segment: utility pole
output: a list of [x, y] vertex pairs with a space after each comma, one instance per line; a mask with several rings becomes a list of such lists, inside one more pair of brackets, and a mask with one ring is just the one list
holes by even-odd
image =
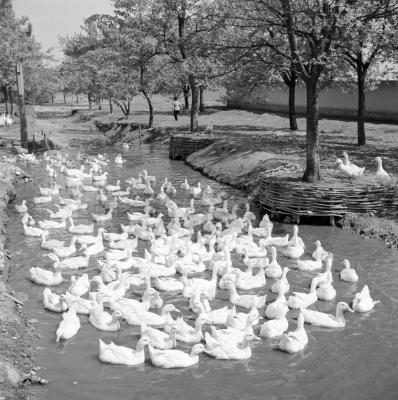
[[18, 93], [19, 111], [20, 121], [21, 139], [21, 143], [22, 147], [28, 149], [28, 134], [25, 107], [24, 83], [22, 64], [17, 64], [16, 68], [17, 84]]

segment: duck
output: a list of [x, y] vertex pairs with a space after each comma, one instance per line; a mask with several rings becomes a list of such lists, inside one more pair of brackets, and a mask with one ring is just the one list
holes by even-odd
[[33, 199], [32, 199], [35, 204], [40, 204], [47, 203], [52, 201], [52, 196], [42, 196], [40, 197], [33, 197]]
[[60, 206], [56, 205], [55, 205], [58, 209], [58, 211], [54, 212], [53, 211], [49, 209], [44, 209], [50, 214], [50, 218], [53, 219], [66, 219], [72, 216], [73, 211], [72, 208], [68, 207], [61, 208]]
[[101, 203], [105, 203], [107, 201], [107, 197], [105, 193], [104, 193], [102, 189], [99, 189], [99, 192], [97, 196], [96, 195], [96, 200], [97, 200]]
[[81, 326], [79, 317], [77, 316], [76, 311], [73, 304], [66, 313], [65, 311], [62, 315], [62, 320], [59, 325], [56, 332], [56, 342], [59, 342], [62, 338], [62, 340], [66, 340], [70, 339], [75, 336], [78, 332]]
[[93, 218], [95, 222], [100, 222], [107, 221], [112, 219], [112, 216], [113, 208], [110, 208], [106, 214], [97, 214], [91, 213], [92, 217]]
[[23, 224], [22, 223], [25, 236], [38, 237], [48, 236], [49, 235], [49, 231], [40, 228], [28, 226], [25, 224]]
[[316, 260], [308, 259], [305, 260], [297, 259], [296, 264], [296, 268], [301, 271], [308, 272], [316, 271], [317, 270], [322, 269], [322, 261], [321, 257], [323, 256], [319, 252], [314, 254], [317, 258], [314, 259]]
[[85, 192], [98, 192], [100, 189], [98, 187], [89, 185], [82, 185], [82, 190]]
[[269, 264], [265, 269], [265, 273], [268, 278], [278, 279], [281, 278], [282, 274], [282, 267], [278, 264], [277, 259], [277, 252], [275, 246], [271, 246], [271, 260]]
[[260, 337], [271, 338], [279, 337], [288, 330], [289, 323], [286, 316], [288, 309], [287, 307], [285, 308], [281, 308], [275, 316], [275, 318], [265, 322], [261, 325], [259, 335]]
[[202, 193], [201, 184], [202, 183], [198, 182], [196, 187], [190, 187], [190, 194], [197, 198], [200, 197], [201, 193]]
[[135, 350], [128, 347], [114, 344], [112, 341], [108, 344], [99, 339], [99, 358], [101, 362], [106, 363], [118, 365], [131, 366], [141, 365], [145, 363], [145, 346], [149, 345], [150, 341], [148, 337], [143, 337], [138, 340]]
[[60, 248], [64, 246], [64, 241], [56, 240], [57, 239], [47, 240], [47, 235], [44, 234], [44, 232], [41, 236], [42, 241], [41, 242], [41, 248], [52, 251], [55, 248]]
[[89, 263], [90, 257], [89, 255], [85, 256], [80, 256], [64, 258], [61, 262], [57, 255], [53, 253], [51, 253], [47, 255], [50, 259], [54, 261], [55, 265], [61, 269], [75, 270], [83, 268], [88, 267]]
[[61, 229], [66, 228], [66, 220], [63, 220], [59, 222], [55, 221], [45, 220], [41, 220], [43, 221], [38, 221], [38, 224], [40, 228], [44, 230], [55, 229]]
[[90, 234], [94, 232], [94, 224], [87, 225], [85, 224], [74, 225], [74, 222], [72, 217], [71, 215], [68, 219], [70, 226], [69, 225], [68, 230], [70, 233], [77, 234]]
[[289, 258], [296, 259], [300, 258], [304, 253], [305, 249], [304, 243], [301, 238], [297, 236], [298, 232], [298, 226], [294, 225], [292, 238], [289, 242], [288, 246], [284, 249], [282, 253], [285, 257]]
[[254, 275], [252, 273], [252, 267], [249, 267], [248, 272], [238, 274], [235, 283], [236, 287], [241, 290], [251, 290], [264, 287], [266, 285], [266, 281], [265, 272], [263, 268], [259, 268], [258, 273]]
[[91, 300], [76, 296], [73, 295], [67, 291], [64, 295], [60, 295], [65, 301], [67, 303], [68, 307], [74, 306], [78, 314], [90, 315], [92, 309], [95, 305], [97, 303]]
[[199, 354], [206, 350], [203, 344], [195, 344], [192, 348], [189, 354], [184, 352], [180, 350], [173, 349], [169, 350], [164, 350], [154, 349], [150, 344], [148, 347], [151, 361], [154, 366], [168, 369], [173, 368], [184, 368], [192, 366], [199, 362]]
[[272, 292], [278, 294], [281, 288], [284, 294], [286, 294], [290, 289], [290, 285], [287, 279], [287, 273], [291, 270], [287, 267], [284, 267], [282, 271], [282, 275], [280, 279], [278, 279], [272, 284], [271, 289]]
[[175, 291], [182, 292], [184, 285], [180, 280], [173, 278], [160, 277], [156, 277], [154, 283], [155, 288], [161, 291]]
[[119, 191], [121, 189], [120, 184], [120, 180], [117, 180], [116, 185], [111, 185], [109, 184], [105, 185], [105, 190], [109, 192], [115, 191]]
[[120, 311], [115, 311], [111, 314], [103, 309], [103, 303], [98, 303], [93, 306], [89, 315], [89, 321], [93, 326], [99, 330], [104, 331], [115, 332], [120, 330], [120, 319], [124, 316]]
[[346, 302], [339, 302], [336, 307], [336, 316], [333, 315], [313, 310], [307, 309], [302, 309], [300, 310], [304, 317], [304, 321], [309, 324], [320, 327], [329, 328], [341, 328], [345, 327], [346, 323], [344, 316], [344, 311], [355, 312]]
[[143, 193], [148, 196], [153, 196], [154, 192], [154, 190], [152, 189], [150, 181], [147, 181], [147, 183]]
[[26, 225], [29, 226], [34, 226], [36, 223], [32, 216], [27, 212], [23, 214], [21, 221], [21, 223]]
[[311, 283], [310, 292], [308, 293], [297, 292], [293, 292], [293, 295], [289, 296], [287, 304], [290, 308], [295, 309], [306, 308], [313, 304], [318, 300], [317, 293], [316, 289], [318, 284], [318, 278], [313, 278]]
[[83, 254], [86, 256], [90, 256], [98, 254], [104, 251], [105, 248], [104, 247], [103, 243], [102, 238], [93, 244], [88, 246], [84, 244], [85, 245], [82, 245], [83, 250]]
[[257, 320], [257, 317], [249, 314], [247, 317], [245, 325], [240, 329], [229, 327], [222, 329], [218, 329], [211, 325], [211, 336], [217, 340], [221, 341], [225, 341], [235, 345], [241, 343], [245, 336], [249, 335], [253, 336], [254, 341], [260, 339], [254, 335], [253, 329], [253, 325], [255, 325], [254, 321]]
[[185, 323], [185, 325], [179, 322], [182, 321], [182, 318], [178, 318], [175, 322], [176, 330], [177, 328], [176, 335], [176, 339], [181, 342], [190, 344], [195, 343], [199, 343], [204, 338], [202, 329], [203, 325], [207, 323], [207, 319], [202, 316], [198, 316], [193, 327]]
[[278, 348], [283, 351], [290, 353], [296, 353], [302, 351], [308, 342], [308, 337], [306, 331], [304, 327], [304, 316], [302, 312], [299, 312], [297, 320], [297, 330], [283, 334], [280, 339], [278, 344]]
[[320, 241], [318, 240], [317, 239], [314, 243], [316, 246], [316, 248], [312, 254], [312, 257], [316, 260], [321, 259], [321, 261], [325, 261], [328, 256], [329, 252], [325, 250], [322, 246]]
[[17, 204], [16, 203], [15, 208], [18, 213], [26, 213], [28, 210], [28, 208], [26, 204], [26, 200], [24, 199], [23, 199], [21, 204]]
[[261, 221], [260, 220], [259, 227], [262, 228], [270, 228], [271, 232], [273, 228], [273, 223], [271, 222], [269, 217], [268, 214], [264, 214]]
[[265, 310], [265, 316], [269, 319], [275, 319], [281, 312], [281, 310], [288, 310], [287, 302], [283, 291], [283, 287], [281, 286], [280, 285], [280, 290], [278, 294], [278, 296], [275, 301], [268, 304]]
[[226, 325], [227, 318], [228, 316], [229, 310], [227, 306], [217, 309], [211, 309], [205, 310], [205, 308], [202, 303], [200, 301], [195, 305], [200, 309], [200, 313], [198, 313], [198, 316], [206, 320], [208, 325], [209, 324], [222, 325]]
[[246, 329], [248, 325], [248, 319], [250, 315], [251, 326], [254, 326], [259, 322], [260, 316], [258, 309], [258, 300], [256, 296], [252, 301], [250, 310], [248, 313], [240, 312], [236, 312], [236, 308], [234, 304], [230, 311], [229, 309], [226, 321], [225, 326], [237, 329], [242, 330], [242, 331]]
[[87, 272], [79, 277], [77, 279], [76, 276], [71, 276], [71, 283], [68, 290], [71, 294], [78, 297], [82, 297], [90, 291], [90, 283]]
[[54, 292], [51, 291], [51, 289], [46, 287], [43, 291], [43, 302], [44, 308], [50, 311], [57, 312], [62, 312], [67, 311], [68, 307], [68, 305], [64, 299], [59, 295]]
[[285, 247], [288, 246], [289, 242], [289, 235], [287, 234], [284, 236], [276, 237], [272, 237], [272, 227], [269, 226], [261, 229], [268, 229], [268, 235], [264, 238], [260, 239], [259, 244], [260, 245], [264, 244], [267, 246]]
[[256, 217], [254, 213], [250, 211], [250, 203], [246, 203], [245, 206], [246, 210], [243, 217], [243, 221], [248, 221], [252, 222], [256, 220]]
[[363, 173], [365, 169], [365, 166], [361, 169], [352, 168], [350, 165], [345, 165], [343, 161], [344, 160], [342, 160], [338, 158], [335, 162], [335, 169], [339, 171], [342, 174], [348, 177], [353, 178], [357, 178], [363, 175]]
[[49, 286], [55, 286], [59, 285], [63, 282], [63, 278], [60, 269], [56, 269], [54, 272], [38, 267], [31, 267], [29, 270], [30, 279], [35, 283], [42, 285]]
[[344, 259], [342, 263], [344, 264], [345, 268], [341, 271], [340, 272], [340, 276], [341, 280], [352, 283], [354, 283], [358, 282], [358, 278], [359, 279], [356, 271], [354, 270], [356, 269], [351, 268], [350, 263], [348, 259]]
[[380, 157], [376, 157], [375, 160], [377, 164], [376, 179], [377, 182], [383, 185], [387, 185], [390, 184], [391, 180], [391, 175], [384, 170], [383, 167], [382, 162], [382, 158]]
[[329, 301], [333, 300], [336, 296], [336, 291], [333, 286], [332, 283], [333, 279], [331, 273], [327, 275], [327, 281], [320, 284], [320, 285], [317, 290], [317, 296], [319, 300], [328, 301]]
[[361, 291], [361, 292], [355, 294], [354, 298], [352, 302], [352, 307], [355, 312], [361, 313], [365, 313], [371, 311], [374, 307], [374, 306], [380, 302], [380, 300], [375, 301], [371, 298], [368, 285], [365, 285]]
[[252, 304], [253, 298], [257, 297], [258, 302], [258, 306], [259, 308], [264, 307], [266, 299], [266, 295], [262, 296], [252, 295], [248, 294], [244, 295], [240, 295], [237, 293], [235, 284], [233, 282], [229, 281], [226, 286], [229, 290], [229, 300], [232, 304], [245, 308], [250, 309]]
[[205, 353], [212, 357], [222, 360], [243, 360], [250, 359], [252, 355], [252, 351], [250, 345], [250, 340], [254, 337], [250, 333], [243, 338], [242, 344], [234, 344], [229, 341], [218, 340], [212, 337], [209, 332], [205, 332]]
[[177, 344], [176, 339], [176, 334], [177, 330], [175, 327], [171, 327], [169, 333], [164, 332], [158, 329], [148, 326], [144, 323], [141, 323], [140, 329], [141, 337], [148, 337], [152, 346], [158, 349], [164, 350], [171, 349], [175, 348]]
[[121, 164], [125, 163], [126, 161], [126, 160], [122, 158], [121, 154], [119, 154], [115, 157], [114, 161], [115, 163], [120, 165]]
[[142, 179], [147, 180], [154, 183], [155, 185], [156, 181], [156, 176], [152, 175], [148, 175], [148, 171], [147, 170], [143, 170], [139, 173], [139, 177], [142, 177]]
[[359, 176], [363, 175], [365, 168], [366, 167], [359, 167], [356, 165], [350, 162], [347, 152], [343, 152], [343, 156], [344, 158], [343, 162], [345, 166], [350, 167], [353, 172], [353, 173], [358, 175]]
[[144, 200], [140, 200], [142, 199], [138, 196], [137, 196], [133, 199], [132, 199], [124, 197], [120, 197], [119, 200], [122, 204], [123, 203], [127, 204], [132, 207], [144, 207], [150, 204], [147, 201], [151, 199]]
[[74, 235], [71, 239], [70, 245], [65, 247], [56, 247], [51, 250], [54, 254], [60, 258], [65, 258], [70, 256], [76, 253], [77, 250], [75, 244], [77, 240], [77, 237], [75, 236]]
[[180, 188], [184, 190], [190, 190], [190, 186], [187, 180], [187, 179], [186, 177], [183, 183], [181, 183]]

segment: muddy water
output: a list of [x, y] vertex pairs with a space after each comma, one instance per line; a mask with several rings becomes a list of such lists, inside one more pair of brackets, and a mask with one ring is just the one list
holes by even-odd
[[[152, 367], [149, 361], [141, 366], [129, 368], [102, 364], [98, 359], [98, 338], [135, 348], [138, 337], [138, 329], [124, 324], [118, 333], [101, 332], [92, 327], [85, 316], [81, 316], [82, 328], [72, 340], [56, 344], [55, 333], [61, 315], [45, 311], [42, 305], [42, 287], [31, 283], [27, 278], [29, 267], [36, 265], [50, 265], [49, 260], [39, 246], [38, 239], [24, 237], [19, 217], [10, 204], [9, 246], [13, 264], [11, 283], [15, 289], [25, 293], [27, 298], [25, 310], [29, 318], [38, 319], [36, 325], [41, 337], [37, 342], [36, 358], [42, 367], [41, 374], [50, 380], [49, 384], [41, 394], [43, 398], [62, 400], [85, 399], [288, 399], [396, 399], [398, 395], [398, 331], [397, 312], [398, 292], [397, 253], [384, 247], [381, 242], [364, 240], [336, 228], [326, 227], [300, 226], [300, 234], [312, 252], [314, 240], [320, 239], [324, 247], [334, 253], [335, 261], [333, 270], [337, 299], [332, 302], [320, 302], [315, 306], [321, 311], [334, 312], [337, 301], [350, 301], [356, 291], [368, 283], [373, 297], [382, 301], [372, 312], [365, 314], [348, 314], [346, 329], [328, 330], [306, 326], [310, 342], [303, 352], [296, 355], [289, 355], [273, 349], [273, 343], [265, 340], [254, 345], [252, 359], [245, 362], [218, 361], [201, 354], [199, 364], [189, 369], [177, 370], [163, 370]], [[156, 175], [161, 183], [166, 175], [178, 186], [186, 176], [192, 184], [200, 181], [219, 190], [226, 190], [232, 200], [243, 204], [246, 200], [242, 193], [210, 180], [193, 171], [181, 162], [168, 160], [166, 147], [141, 145], [138, 149], [123, 153], [128, 163], [123, 167], [112, 165], [109, 169], [109, 183], [135, 175], [143, 168]], [[31, 198], [38, 195], [38, 184], [49, 185], [42, 166], [33, 166], [28, 169], [36, 179], [33, 183], [17, 186], [18, 202], [26, 198], [36, 221], [48, 216], [41, 205], [34, 207]], [[348, 258], [357, 270], [361, 281], [356, 285], [340, 282], [337, 275], [343, 258]], [[288, 275], [292, 290], [302, 290], [308, 287], [311, 275], [291, 270]], [[162, 295], [164, 301], [176, 304], [186, 316], [193, 316], [180, 296]], [[126, 223], [125, 206], [120, 205], [112, 222], [104, 225], [116, 231], [120, 222]], [[212, 307], [217, 308], [227, 304], [225, 291], [219, 290]], [[277, 236], [291, 231], [291, 225], [279, 225], [274, 228]], [[87, 211], [80, 211], [75, 222], [90, 222]], [[95, 195], [88, 196], [90, 210], [101, 211], [94, 199]], [[189, 198], [179, 190], [177, 197], [178, 204], [188, 204]], [[257, 293], [269, 293], [268, 302], [276, 297], [269, 291], [272, 281], [268, 279], [266, 288]], [[289, 312], [290, 329], [295, 329], [295, 312]], [[61, 294], [69, 285], [68, 281], [54, 290]], [[90, 276], [97, 271], [94, 258], [89, 268]], [[58, 233], [52, 237], [70, 239], [70, 234]], [[280, 265], [290, 265], [290, 261], [280, 256]], [[136, 290], [129, 295], [136, 298], [143, 290]], [[115, 149], [106, 149], [113, 159]], [[155, 204], [159, 211], [164, 211], [159, 204]], [[187, 351], [190, 347], [178, 346]], [[240, 260], [234, 259], [235, 266]], [[66, 282], [70, 274], [65, 274]]]

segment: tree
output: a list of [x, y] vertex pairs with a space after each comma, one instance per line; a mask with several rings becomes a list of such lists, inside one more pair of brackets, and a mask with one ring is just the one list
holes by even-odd
[[[357, 83], [358, 106], [357, 109], [357, 123], [358, 145], [366, 145], [366, 139], [365, 128], [366, 98], [365, 89], [368, 81], [372, 81], [374, 86], [386, 73], [380, 67], [387, 59], [396, 42], [395, 33], [398, 28], [398, 2], [389, 0], [376, 2], [371, 0], [364, 0], [358, 3], [354, 2], [351, 6], [355, 8], [358, 18], [352, 20], [349, 29], [346, 30], [347, 34], [347, 39], [342, 45], [343, 57], [347, 64], [351, 67], [354, 72]], [[377, 64], [379, 68], [371, 68]]]

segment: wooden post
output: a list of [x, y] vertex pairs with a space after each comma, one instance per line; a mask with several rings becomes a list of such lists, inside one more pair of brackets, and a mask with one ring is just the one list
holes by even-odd
[[141, 125], [139, 125], [139, 139], [141, 145]]
[[36, 148], [35, 135], [33, 135], [32, 140], [32, 151], [35, 152]]
[[17, 84], [18, 91], [19, 113], [20, 120], [21, 140], [21, 144], [24, 148], [28, 149], [28, 134], [26, 116], [25, 108], [24, 87], [23, 69], [21, 64], [17, 64], [16, 68]]

